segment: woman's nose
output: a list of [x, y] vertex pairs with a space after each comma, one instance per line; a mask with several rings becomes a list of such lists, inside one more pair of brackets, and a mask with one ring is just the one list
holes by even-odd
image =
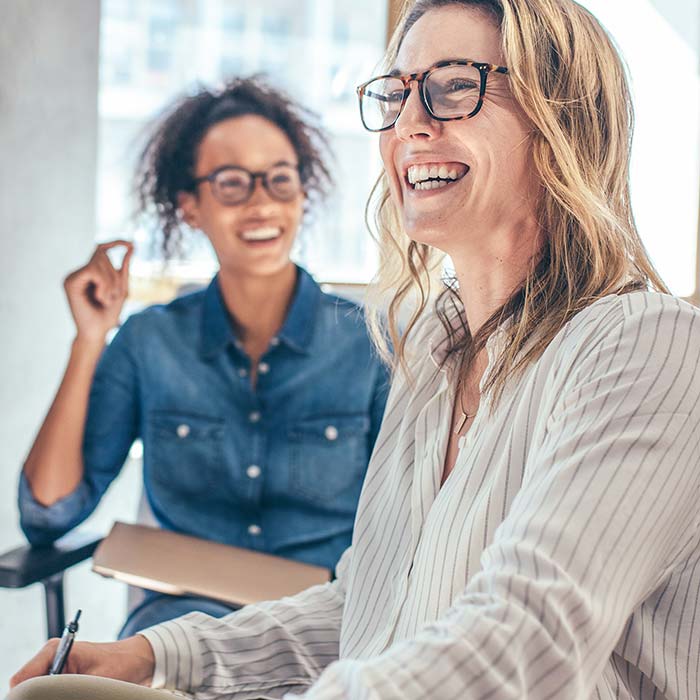
[[394, 126], [397, 136], [403, 140], [408, 140], [418, 138], [428, 139], [436, 137], [441, 123], [431, 117], [421, 99], [418, 86], [414, 86], [411, 90], [396, 121]]
[[253, 183], [252, 191], [247, 203], [251, 205], [256, 205], [263, 206], [276, 202], [268, 190], [265, 186], [262, 177], [256, 177]]

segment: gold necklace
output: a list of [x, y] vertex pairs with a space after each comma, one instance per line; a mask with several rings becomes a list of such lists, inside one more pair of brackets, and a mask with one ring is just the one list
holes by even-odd
[[467, 421], [475, 416], [477, 414], [469, 414], [464, 410], [463, 401], [463, 392], [461, 388], [462, 387], [458, 387], [459, 406], [460, 412], [460, 416], [457, 422], [456, 428], [454, 430], [455, 435], [459, 436], [462, 429]]

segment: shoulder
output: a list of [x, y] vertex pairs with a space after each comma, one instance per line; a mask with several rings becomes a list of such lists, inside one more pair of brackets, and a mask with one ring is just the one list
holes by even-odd
[[661, 386], [680, 392], [689, 392], [700, 396], [700, 375], [698, 371], [700, 340], [700, 310], [679, 298], [659, 293], [642, 291], [600, 299], [579, 313], [569, 321], [547, 349], [558, 376], [577, 383], [598, 382], [601, 387], [624, 386], [634, 387], [636, 395], [645, 384], [657, 391]]
[[328, 291], [325, 286], [319, 286], [320, 296], [319, 295], [320, 303], [324, 308], [339, 310], [353, 314], [358, 314], [363, 315], [363, 305], [358, 301], [354, 301], [344, 296]]
[[179, 297], [168, 303], [151, 305], [135, 313], [131, 314], [120, 328], [115, 338], [123, 341], [134, 341], [143, 336], [154, 337], [162, 334], [167, 335], [182, 332], [188, 332], [195, 324], [199, 324], [206, 290], [198, 290], [198, 291]]
[[683, 300], [673, 296], [655, 292], [639, 291], [621, 295], [609, 295], [595, 302], [572, 318], [565, 326], [560, 335], [563, 343], [568, 346], [584, 341], [589, 345], [596, 342], [638, 343], [646, 345], [660, 341], [665, 345], [671, 337], [677, 338], [684, 330], [692, 337], [697, 339], [700, 328], [700, 310]]
[[320, 288], [319, 299], [319, 309], [321, 322], [335, 327], [359, 337], [368, 337], [365, 311], [362, 303]]

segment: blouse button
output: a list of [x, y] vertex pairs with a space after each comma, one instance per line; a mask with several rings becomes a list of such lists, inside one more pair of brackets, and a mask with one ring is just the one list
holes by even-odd
[[245, 368], [239, 368], [238, 373], [239, 377], [244, 378], [247, 376], [248, 372]]
[[252, 524], [248, 526], [248, 533], [253, 536], [259, 536], [262, 532], [262, 530], [260, 526], [256, 524]]
[[186, 424], [179, 424], [176, 429], [176, 433], [179, 438], [183, 439], [187, 437], [190, 433], [190, 426]]
[[332, 441], [336, 440], [338, 437], [338, 431], [336, 427], [332, 425], [330, 425], [325, 428], [324, 434], [327, 440]]
[[246, 473], [249, 478], [254, 479], [258, 478], [261, 474], [261, 468], [257, 465], [251, 465], [246, 468]]
[[278, 337], [276, 336], [270, 340], [270, 345], [273, 346], [278, 346], [280, 343], [280, 341]]
[[270, 368], [268, 364], [264, 362], [260, 362], [258, 366], [258, 372], [261, 374], [266, 374], [268, 373]]
[[249, 413], [248, 417], [250, 422], [252, 423], [256, 423], [260, 421], [261, 417], [261, 413], [258, 411], [253, 411]]

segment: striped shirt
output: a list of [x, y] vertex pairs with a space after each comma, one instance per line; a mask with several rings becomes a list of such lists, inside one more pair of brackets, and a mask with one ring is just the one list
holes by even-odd
[[[427, 319], [414, 342], [413, 384], [397, 374], [363, 489], [351, 547], [339, 563], [337, 581], [280, 601], [251, 606], [220, 620], [195, 613], [145, 631], [157, 657], [153, 685], [193, 692], [197, 698], [303, 698], [307, 700], [387, 700], [437, 698], [441, 700], [570, 699], [695, 699], [700, 697], [700, 371], [700, 311], [676, 298], [655, 293], [637, 292], [600, 299], [568, 321], [537, 360], [507, 390], [491, 413], [486, 395], [458, 454], [454, 470], [440, 488], [454, 397], [453, 367], [439, 369], [429, 347], [439, 348], [443, 331], [434, 316]], [[504, 341], [502, 332], [489, 338], [487, 376]]]

